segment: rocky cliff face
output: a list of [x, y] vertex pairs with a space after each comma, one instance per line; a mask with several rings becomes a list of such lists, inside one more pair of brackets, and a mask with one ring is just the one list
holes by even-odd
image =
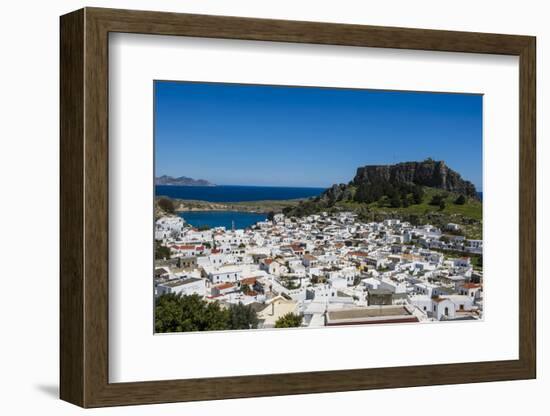
[[326, 189], [323, 193], [319, 198], [321, 200], [330, 203], [334, 203], [335, 201], [346, 200], [351, 199], [352, 195], [351, 189], [347, 185], [343, 184], [333, 184], [330, 188]]
[[475, 187], [472, 183], [466, 180], [462, 179], [461, 175], [447, 166], [444, 161], [434, 161], [429, 159], [421, 162], [405, 162], [392, 165], [371, 165], [358, 168], [353, 184], [357, 186], [364, 184], [371, 184], [377, 182], [388, 182], [393, 184], [408, 183], [440, 189], [478, 199]]
[[370, 165], [358, 168], [354, 179], [348, 184], [336, 184], [326, 190], [317, 200], [330, 205], [337, 201], [346, 200], [350, 200], [353, 193], [350, 186], [358, 187], [362, 185], [379, 185], [384, 183], [388, 183], [393, 185], [406, 184], [410, 184], [417, 185], [439, 189], [463, 195], [475, 199], [479, 199], [474, 185], [469, 181], [462, 179], [461, 175], [447, 166], [444, 161], [434, 161], [430, 159], [420, 162], [405, 162], [392, 165]]

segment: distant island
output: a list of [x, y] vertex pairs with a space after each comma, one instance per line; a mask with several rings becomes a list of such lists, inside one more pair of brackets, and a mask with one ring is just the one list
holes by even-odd
[[194, 179], [186, 176], [174, 177], [166, 175], [164, 175], [155, 178], [155, 185], [176, 186], [216, 186], [216, 185], [206, 180], [202, 179]]

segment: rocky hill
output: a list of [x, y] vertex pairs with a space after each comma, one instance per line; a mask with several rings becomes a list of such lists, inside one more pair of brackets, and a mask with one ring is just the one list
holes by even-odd
[[420, 162], [405, 162], [392, 165], [371, 165], [358, 168], [353, 183], [358, 186], [363, 183], [368, 184], [381, 181], [385, 181], [392, 184], [407, 183], [436, 188], [474, 198], [478, 198], [475, 186], [469, 181], [462, 179], [461, 175], [447, 166], [444, 161], [436, 161], [428, 159]]
[[392, 165], [369, 165], [358, 168], [355, 176], [349, 184], [336, 184], [326, 190], [320, 197], [321, 201], [337, 201], [353, 199], [358, 188], [368, 191], [376, 189], [385, 194], [388, 188], [399, 188], [415, 186], [428, 187], [438, 189], [478, 200], [479, 198], [474, 185], [469, 181], [462, 179], [461, 175], [447, 166], [444, 161], [435, 161], [430, 159], [419, 162], [404, 162]]

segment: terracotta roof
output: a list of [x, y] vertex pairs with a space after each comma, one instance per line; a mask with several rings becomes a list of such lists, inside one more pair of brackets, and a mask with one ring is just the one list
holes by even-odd
[[348, 253], [348, 255], [360, 257], [367, 257], [368, 255], [368, 253], [361, 251], [355, 251]]
[[191, 250], [195, 249], [195, 246], [191, 245], [174, 245], [173, 248], [181, 250]]
[[480, 284], [474, 283], [466, 283], [462, 286], [466, 289], [480, 288], [481, 286]]
[[220, 290], [222, 290], [227, 289], [236, 286], [232, 283], [222, 283], [215, 286], [213, 287]]
[[255, 277], [251, 277], [249, 278], [245, 278], [241, 280], [241, 284], [250, 285], [252, 285], [256, 283], [256, 279]]

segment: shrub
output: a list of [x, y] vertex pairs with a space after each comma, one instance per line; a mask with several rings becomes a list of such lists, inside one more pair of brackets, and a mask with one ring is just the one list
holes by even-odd
[[164, 211], [168, 213], [173, 214], [175, 213], [175, 208], [174, 204], [172, 200], [167, 198], [160, 198], [158, 201], [158, 206]]
[[217, 302], [208, 302], [202, 299], [197, 294], [186, 296], [187, 295], [166, 294], [158, 297], [155, 301], [155, 333], [170, 332], [204, 331], [219, 330], [246, 329], [253, 329], [257, 328], [259, 321], [256, 313], [249, 304], [246, 306], [240, 303], [235, 305], [232, 305], [227, 309], [222, 308]]
[[444, 203], [445, 196], [442, 194], [435, 194], [437, 195], [433, 195], [433, 196], [429, 203], [431, 205], [436, 206], [440, 205], [443, 200]]
[[461, 194], [455, 199], [454, 203], [457, 205], [464, 205], [466, 202], [466, 198], [465, 196]]
[[155, 259], [160, 260], [169, 259], [171, 256], [170, 250], [169, 248], [158, 243], [157, 242], [155, 249]]
[[230, 314], [228, 310], [221, 309], [218, 303], [208, 303], [196, 295], [185, 296], [172, 294], [166, 294], [158, 297], [155, 301], [155, 332], [178, 332], [219, 330], [230, 329], [229, 324]]
[[285, 328], [298, 327], [301, 325], [302, 321], [302, 317], [303, 316], [292, 313], [287, 313], [276, 321], [275, 326], [275, 328]]
[[413, 189], [413, 198], [414, 204], [421, 204], [423, 200], [424, 194], [424, 190], [421, 186], [417, 185], [415, 185]]
[[390, 201], [390, 206], [393, 208], [397, 208], [401, 207], [401, 199], [399, 195], [400, 194], [395, 193], [391, 196]]
[[237, 303], [239, 304], [234, 304], [229, 307], [229, 329], [256, 329], [258, 326], [259, 320], [256, 313], [250, 305], [244, 305], [241, 303]]

